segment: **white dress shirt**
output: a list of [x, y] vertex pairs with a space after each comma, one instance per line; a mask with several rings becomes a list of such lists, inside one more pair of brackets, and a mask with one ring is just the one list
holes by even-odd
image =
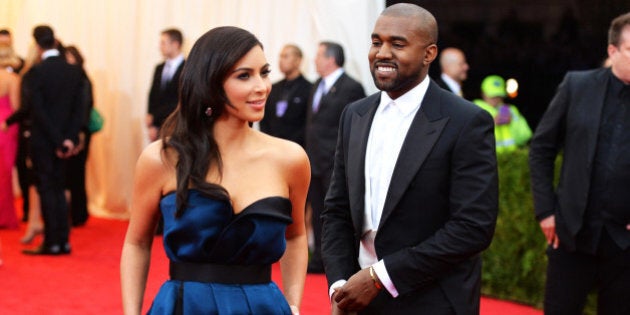
[[181, 54], [176, 57], [171, 59], [166, 59], [162, 74], [162, 84], [165, 84], [167, 82], [171, 81], [175, 73], [181, 64], [184, 60], [184, 58], [183, 54]]
[[[372, 123], [369, 134], [365, 159], [365, 167], [364, 171], [365, 179], [364, 214], [363, 233], [360, 246], [359, 257], [359, 263], [362, 269], [373, 266], [378, 278], [393, 297], [397, 297], [398, 293], [386, 270], [383, 260], [378, 261], [374, 245], [374, 240], [377, 234], [379, 224], [394, 168], [404, 141], [414, 118], [419, 109], [428, 88], [430, 80], [426, 77], [421, 83], [403, 95], [392, 101], [387, 93], [381, 92], [381, 98]], [[332, 285], [329, 294], [333, 293], [335, 288], [342, 286], [347, 280], [339, 280]]]
[[442, 79], [449, 88], [453, 93], [462, 97], [463, 95], [462, 89], [460, 84], [449, 76], [442, 72], [441, 77]]

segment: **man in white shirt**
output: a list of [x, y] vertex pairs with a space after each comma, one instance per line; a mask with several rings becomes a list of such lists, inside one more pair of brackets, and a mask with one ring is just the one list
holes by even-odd
[[330, 290], [333, 314], [358, 311], [362, 314], [479, 314], [481, 274], [481, 253], [491, 242], [498, 210], [498, 187], [493, 120], [489, 114], [473, 104], [442, 89], [427, 77], [430, 64], [437, 55], [437, 23], [431, 13], [414, 4], [396, 4], [385, 9], [377, 21], [372, 34], [372, 44], [368, 57], [375, 85], [382, 91], [349, 105], [341, 117], [333, 173], [322, 216], [322, 254]]

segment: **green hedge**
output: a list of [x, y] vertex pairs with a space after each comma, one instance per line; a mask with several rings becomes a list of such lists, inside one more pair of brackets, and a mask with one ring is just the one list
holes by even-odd
[[[482, 293], [485, 295], [531, 305], [542, 309], [543, 301], [547, 259], [545, 253], [547, 245], [538, 223], [534, 218], [533, 201], [531, 194], [529, 166], [527, 149], [521, 149], [514, 152], [497, 155], [499, 176], [499, 212], [495, 234], [491, 245], [483, 254]], [[595, 314], [596, 302], [592, 293], [588, 300], [584, 314]], [[559, 172], [561, 159], [556, 160], [556, 179]]]
[[531, 196], [529, 167], [527, 162], [528, 150], [522, 149], [517, 151], [497, 156], [499, 172], [499, 212], [495, 234], [491, 246], [483, 253], [482, 293], [486, 295], [527, 304], [542, 308], [546, 268], [545, 240], [537, 222], [534, 218], [533, 201]]

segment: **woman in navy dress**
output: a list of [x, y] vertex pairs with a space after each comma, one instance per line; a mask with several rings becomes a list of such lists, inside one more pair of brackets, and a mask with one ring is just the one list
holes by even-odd
[[[163, 244], [170, 263], [170, 278], [162, 285], [149, 310], [149, 314], [298, 314], [303, 291], [308, 256], [304, 220], [304, 205], [310, 177], [309, 162], [303, 149], [295, 143], [266, 135], [250, 127], [250, 123], [263, 119], [265, 102], [271, 89], [269, 69], [261, 44], [250, 32], [234, 27], [218, 27], [204, 34], [193, 46], [181, 76], [180, 103], [163, 128], [160, 141], [154, 142], [143, 151], [136, 165], [131, 215], [121, 257], [121, 277], [124, 313], [140, 315], [150, 261], [154, 233], [160, 214], [164, 219]], [[282, 274], [282, 292], [271, 279], [271, 265], [279, 260]]]

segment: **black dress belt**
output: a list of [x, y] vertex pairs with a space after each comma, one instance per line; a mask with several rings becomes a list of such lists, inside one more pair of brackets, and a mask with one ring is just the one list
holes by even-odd
[[214, 283], [233, 284], [256, 284], [267, 283], [271, 281], [271, 264], [257, 265], [226, 265], [182, 262], [176, 262], [170, 261], [170, 277], [172, 280]]

